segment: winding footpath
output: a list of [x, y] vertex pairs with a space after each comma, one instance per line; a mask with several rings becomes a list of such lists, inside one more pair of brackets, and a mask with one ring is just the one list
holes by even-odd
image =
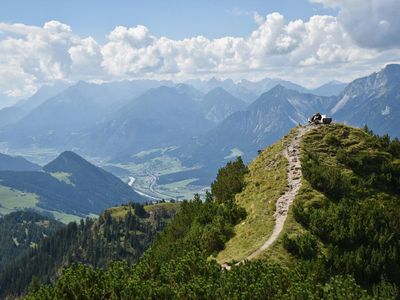
[[287, 175], [288, 181], [288, 187], [286, 191], [276, 202], [276, 210], [274, 214], [275, 221], [275, 225], [271, 235], [263, 245], [246, 258], [249, 261], [271, 246], [276, 240], [282, 231], [285, 223], [290, 205], [292, 204], [301, 186], [302, 175], [300, 157], [300, 143], [302, 136], [314, 127], [309, 126], [305, 126], [299, 128], [297, 133], [288, 146], [284, 149], [283, 153], [288, 161]]
[[[301, 180], [302, 176], [300, 158], [300, 143], [302, 136], [315, 127], [312, 126], [303, 126], [298, 129], [297, 133], [286, 148], [284, 149], [283, 154], [288, 159], [287, 175], [288, 181], [288, 185], [287, 189], [283, 195], [279, 197], [276, 203], [276, 210], [274, 214], [275, 224], [272, 233], [263, 245], [241, 261], [236, 264], [237, 265], [246, 260], [251, 260], [270, 247], [276, 240], [282, 231], [285, 223], [290, 205], [292, 204], [301, 186]], [[223, 267], [229, 270], [231, 267], [224, 263]]]

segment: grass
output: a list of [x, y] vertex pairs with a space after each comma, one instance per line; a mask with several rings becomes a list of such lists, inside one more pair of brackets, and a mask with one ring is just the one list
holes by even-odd
[[126, 163], [108, 164], [110, 165], [122, 168], [127, 170], [133, 174], [133, 176], [144, 176], [150, 174], [148, 173], [158, 176], [169, 174], [186, 170], [188, 170], [188, 168], [183, 167], [179, 159], [171, 157], [167, 155], [163, 155], [151, 159], [139, 164], [131, 163]]
[[[155, 212], [156, 211], [162, 208], [163, 209], [169, 211], [177, 211], [179, 208], [180, 204], [178, 203], [171, 203], [167, 202], [165, 203], [161, 203], [152, 205], [148, 205], [144, 206], [144, 209], [149, 213]], [[133, 214], [134, 214], [134, 210], [131, 206], [127, 205], [121, 205], [123, 206], [119, 206], [108, 208], [107, 211], [110, 212], [112, 217], [115, 218], [121, 219], [125, 218], [125, 217], [129, 211]]]
[[56, 220], [57, 220], [65, 224], [67, 224], [71, 222], [79, 222], [82, 218], [78, 216], [64, 213], [62, 212], [57, 211], [41, 210], [42, 211], [48, 212], [52, 214]]
[[8, 187], [2, 186], [0, 184], [0, 214], [2, 215], [7, 214], [11, 212], [25, 208], [35, 208], [39, 200], [37, 195], [30, 193], [26, 193], [12, 189]]
[[15, 211], [27, 209], [33, 209], [39, 212], [51, 213], [55, 219], [66, 224], [73, 221], [79, 221], [81, 218], [77, 216], [68, 214], [61, 212], [57, 211], [45, 210], [39, 207], [38, 208], [39, 200], [38, 195], [31, 193], [27, 193], [6, 187], [0, 185], [0, 215], [8, 214]]
[[[302, 156], [307, 152], [317, 152], [321, 159], [326, 164], [333, 166], [339, 166], [336, 157], [336, 149], [338, 148], [331, 144], [333, 139], [332, 137], [336, 137], [344, 148], [350, 151], [367, 151], [374, 148], [371, 138], [362, 130], [339, 124], [334, 124], [327, 126], [320, 126], [306, 134], [301, 141]], [[260, 256], [260, 258], [283, 264], [289, 266], [297, 260], [294, 256], [287, 252], [283, 245], [283, 237], [285, 233], [294, 234], [304, 232], [307, 230], [294, 219], [293, 210], [290, 209], [282, 232], [280, 236], [272, 246]], [[312, 188], [310, 183], [306, 179], [302, 178], [302, 185], [293, 203], [303, 203], [305, 208], [316, 205], [316, 203], [323, 204], [326, 200], [326, 196]], [[320, 241], [319, 246], [321, 251], [325, 252], [324, 244]]]
[[125, 217], [129, 211], [133, 214], [134, 214], [134, 210], [131, 206], [127, 205], [123, 205], [123, 206], [112, 207], [107, 209], [108, 212], [110, 212], [112, 217], [114, 218], [121, 219]]
[[[202, 193], [203, 186], [191, 186], [190, 183], [195, 181], [195, 179], [190, 179], [183, 181], [175, 182], [171, 184], [161, 185], [157, 184], [153, 186], [154, 190], [165, 196], [165, 197], [153, 193], [149, 188], [153, 181], [152, 175], [157, 177], [160, 176], [189, 170], [193, 170], [193, 168], [187, 168], [182, 165], [179, 159], [168, 156], [165, 149], [152, 149], [154, 150], [144, 151], [134, 156], [146, 157], [146, 155], [154, 152], [161, 151], [160, 156], [145, 161], [145, 162], [137, 164], [131, 162], [127, 163], [108, 164], [108, 165], [118, 167], [127, 170], [136, 180], [134, 184], [134, 188], [144, 193], [161, 198], [176, 198], [191, 199], [195, 193]], [[127, 180], [127, 178], [123, 178], [123, 180]]]
[[[293, 209], [289, 209], [287, 218], [285, 222], [284, 227], [280, 235], [277, 239], [275, 243], [266, 251], [261, 254], [260, 259], [263, 259], [282, 264], [282, 265], [289, 266], [298, 260], [286, 250], [283, 245], [283, 236], [287, 233], [295, 234], [296, 233], [301, 233], [307, 231], [304, 227], [295, 220], [293, 212]], [[300, 201], [307, 201], [312, 199], [312, 202], [318, 201], [322, 201], [325, 197], [324, 195], [314, 190], [308, 182], [303, 178], [302, 181], [302, 185], [293, 203]]]
[[158, 210], [163, 209], [167, 211], [168, 212], [176, 212], [179, 210], [180, 204], [179, 202], [173, 203], [167, 202], [165, 203], [160, 203], [152, 205], [147, 205], [144, 207], [147, 212], [150, 213], [154, 212]]
[[166, 194], [171, 196], [172, 197], [177, 198], [177, 197], [185, 199], [189, 199], [193, 198], [194, 190], [190, 188], [191, 183], [195, 182], [198, 179], [194, 178], [184, 180], [175, 182], [168, 184], [161, 185], [157, 185], [157, 191], [161, 192], [162, 194]]
[[63, 182], [70, 185], [75, 186], [75, 185], [70, 179], [71, 174], [70, 173], [62, 172], [56, 172], [52, 173], [48, 173], [52, 176], [61, 182]]
[[292, 138], [296, 132], [295, 128], [289, 135], [275, 144], [270, 146], [261, 153], [249, 166], [249, 173], [245, 179], [246, 187], [240, 194], [236, 195], [236, 200], [238, 204], [246, 209], [247, 215], [246, 219], [239, 224], [235, 226], [235, 236], [226, 243], [225, 249], [218, 254], [217, 261], [221, 263], [234, 260], [239, 261], [243, 259], [249, 255], [262, 245], [268, 238], [272, 232], [275, 222], [273, 216], [277, 199], [283, 194], [287, 186], [287, 161], [283, 154], [284, 147]]

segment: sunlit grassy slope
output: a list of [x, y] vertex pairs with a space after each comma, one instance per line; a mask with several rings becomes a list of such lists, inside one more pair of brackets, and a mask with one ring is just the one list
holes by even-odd
[[[273, 215], [276, 201], [286, 188], [286, 161], [281, 154], [285, 143], [289, 141], [295, 131], [292, 131], [289, 136], [269, 147], [249, 165], [250, 172], [246, 179], [247, 186], [236, 198], [237, 202], [246, 209], [248, 214], [246, 219], [240, 224], [235, 227], [236, 236], [228, 242], [225, 249], [218, 254], [217, 259], [220, 263], [235, 260], [242, 260], [265, 242], [272, 231], [274, 223]], [[348, 169], [338, 162], [336, 155], [339, 147], [336, 143], [340, 140], [340, 148], [356, 153], [365, 152], [373, 156], [380, 153], [373, 139], [363, 130], [340, 124], [333, 124], [328, 126], [319, 126], [304, 135], [301, 142], [301, 156], [304, 157], [305, 153], [316, 153], [326, 165], [340, 168], [346, 173], [352, 174], [352, 170]], [[265, 259], [289, 265], [296, 260], [283, 246], [283, 238], [284, 234], [296, 235], [308, 231], [294, 219], [293, 206], [291, 206], [282, 232], [276, 242], [258, 258]], [[325, 195], [315, 190], [307, 180], [303, 178], [301, 187], [293, 203], [301, 203], [305, 207], [319, 206], [329, 201]], [[319, 247], [323, 253], [325, 245], [319, 240]], [[369, 190], [368, 193], [373, 194], [375, 190]]]
[[249, 166], [249, 173], [245, 179], [245, 189], [235, 197], [238, 204], [246, 209], [247, 215], [246, 219], [235, 227], [235, 235], [226, 245], [225, 249], [218, 254], [217, 259], [221, 263], [233, 260], [241, 260], [253, 252], [262, 245], [271, 233], [275, 222], [273, 216], [277, 199], [283, 194], [287, 186], [287, 177], [286, 170], [288, 162], [283, 155], [283, 150], [286, 144], [291, 140], [297, 129], [295, 128], [291, 133], [276, 143], [265, 149]]
[[52, 176], [57, 179], [61, 182], [75, 186], [72, 182], [71, 183], [70, 177], [72, 174], [64, 172], [55, 172], [53, 173], [48, 173]]
[[55, 219], [66, 224], [73, 221], [79, 221], [81, 218], [77, 216], [56, 211], [45, 210], [38, 206], [39, 200], [38, 196], [36, 194], [24, 192], [4, 186], [0, 186], [0, 216], [3, 215], [8, 214], [15, 211], [29, 209], [33, 209], [39, 212], [44, 212], [51, 213]]
[[[143, 208], [145, 209], [147, 213], [150, 213], [163, 210], [167, 212], [167, 213], [174, 212], [174, 215], [178, 210], [180, 205], [179, 201], [178, 203], [172, 203], [166, 202], [168, 203], [159, 203], [156, 205], [147, 205]], [[134, 214], [134, 208], [128, 205], [121, 205], [123, 206], [118, 206], [110, 208], [106, 210], [110, 212], [112, 217], [114, 218], [118, 218], [122, 219], [127, 215], [129, 211], [133, 214]]]
[[38, 202], [38, 199], [36, 195], [31, 193], [24, 193], [11, 188], [0, 185], [0, 215], [4, 215], [19, 209], [26, 208], [34, 208]]

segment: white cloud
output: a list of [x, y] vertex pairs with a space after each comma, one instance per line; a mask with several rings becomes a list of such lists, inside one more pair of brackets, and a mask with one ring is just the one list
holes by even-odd
[[[129, 28], [118, 26], [108, 34], [106, 42], [102, 45], [91, 37], [81, 37], [75, 34], [69, 26], [56, 21], [50, 21], [42, 27], [19, 24], [0, 23], [0, 93], [18, 97], [28, 96], [39, 86], [53, 80], [110, 80], [136, 78], [179, 78], [212, 76], [254, 79], [267, 76], [272, 77], [281, 77], [308, 86], [318, 84], [331, 79], [347, 80], [378, 69], [388, 62], [400, 61], [400, 54], [396, 46], [372, 48], [354, 42], [354, 35], [357, 30], [350, 32], [343, 21], [347, 0], [314, 0], [329, 5], [340, 5], [341, 13], [339, 17], [329, 16], [314, 16], [307, 20], [287, 21], [280, 13], [273, 13], [266, 16], [254, 15], [257, 26], [247, 37], [226, 37], [211, 39], [201, 36], [178, 40], [154, 36], [147, 27], [140, 25]], [[391, 16], [379, 20], [379, 30], [391, 32], [393, 21]]]
[[400, 47], [400, 4], [399, 0], [311, 0], [311, 2], [320, 3], [324, 4], [325, 6], [336, 7], [340, 9], [338, 17], [339, 21], [357, 44], [362, 47], [380, 48], [395, 47]]

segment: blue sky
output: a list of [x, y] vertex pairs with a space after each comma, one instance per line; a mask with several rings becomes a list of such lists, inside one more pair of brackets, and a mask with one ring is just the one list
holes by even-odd
[[21, 23], [40, 26], [50, 20], [57, 20], [71, 26], [74, 32], [82, 36], [93, 36], [99, 41], [104, 42], [105, 35], [112, 31], [118, 24], [129, 27], [141, 24], [147, 26], [156, 36], [164, 36], [175, 39], [180, 39], [199, 35], [203, 35], [209, 38], [214, 38], [226, 36], [246, 36], [254, 29], [253, 11], [263, 15], [274, 12], [280, 12], [289, 20], [306, 19], [316, 14], [336, 14], [335, 10], [304, 0], [276, 0], [272, 1], [260, 0], [223, 0], [187, 1], [169, 0], [123, 1], [87, 0], [83, 1], [71, 0], [65, 1], [43, 0], [38, 1], [18, 0], [12, 1], [3, 1], [0, 12], [0, 20], [9, 23]]
[[399, 0], [221, 0], [117, 1], [94, 0], [68, 1], [42, 0], [33, 1], [23, 0], [0, 1], [0, 107], [14, 103], [19, 99], [28, 97], [43, 85], [59, 81], [75, 82], [79, 80], [98, 82], [146, 78], [182, 81], [193, 78], [207, 79], [211, 77], [256, 80], [268, 77], [285, 79], [312, 88], [332, 80], [348, 82], [358, 77], [367, 75], [382, 68], [387, 64], [400, 62], [400, 11]]

